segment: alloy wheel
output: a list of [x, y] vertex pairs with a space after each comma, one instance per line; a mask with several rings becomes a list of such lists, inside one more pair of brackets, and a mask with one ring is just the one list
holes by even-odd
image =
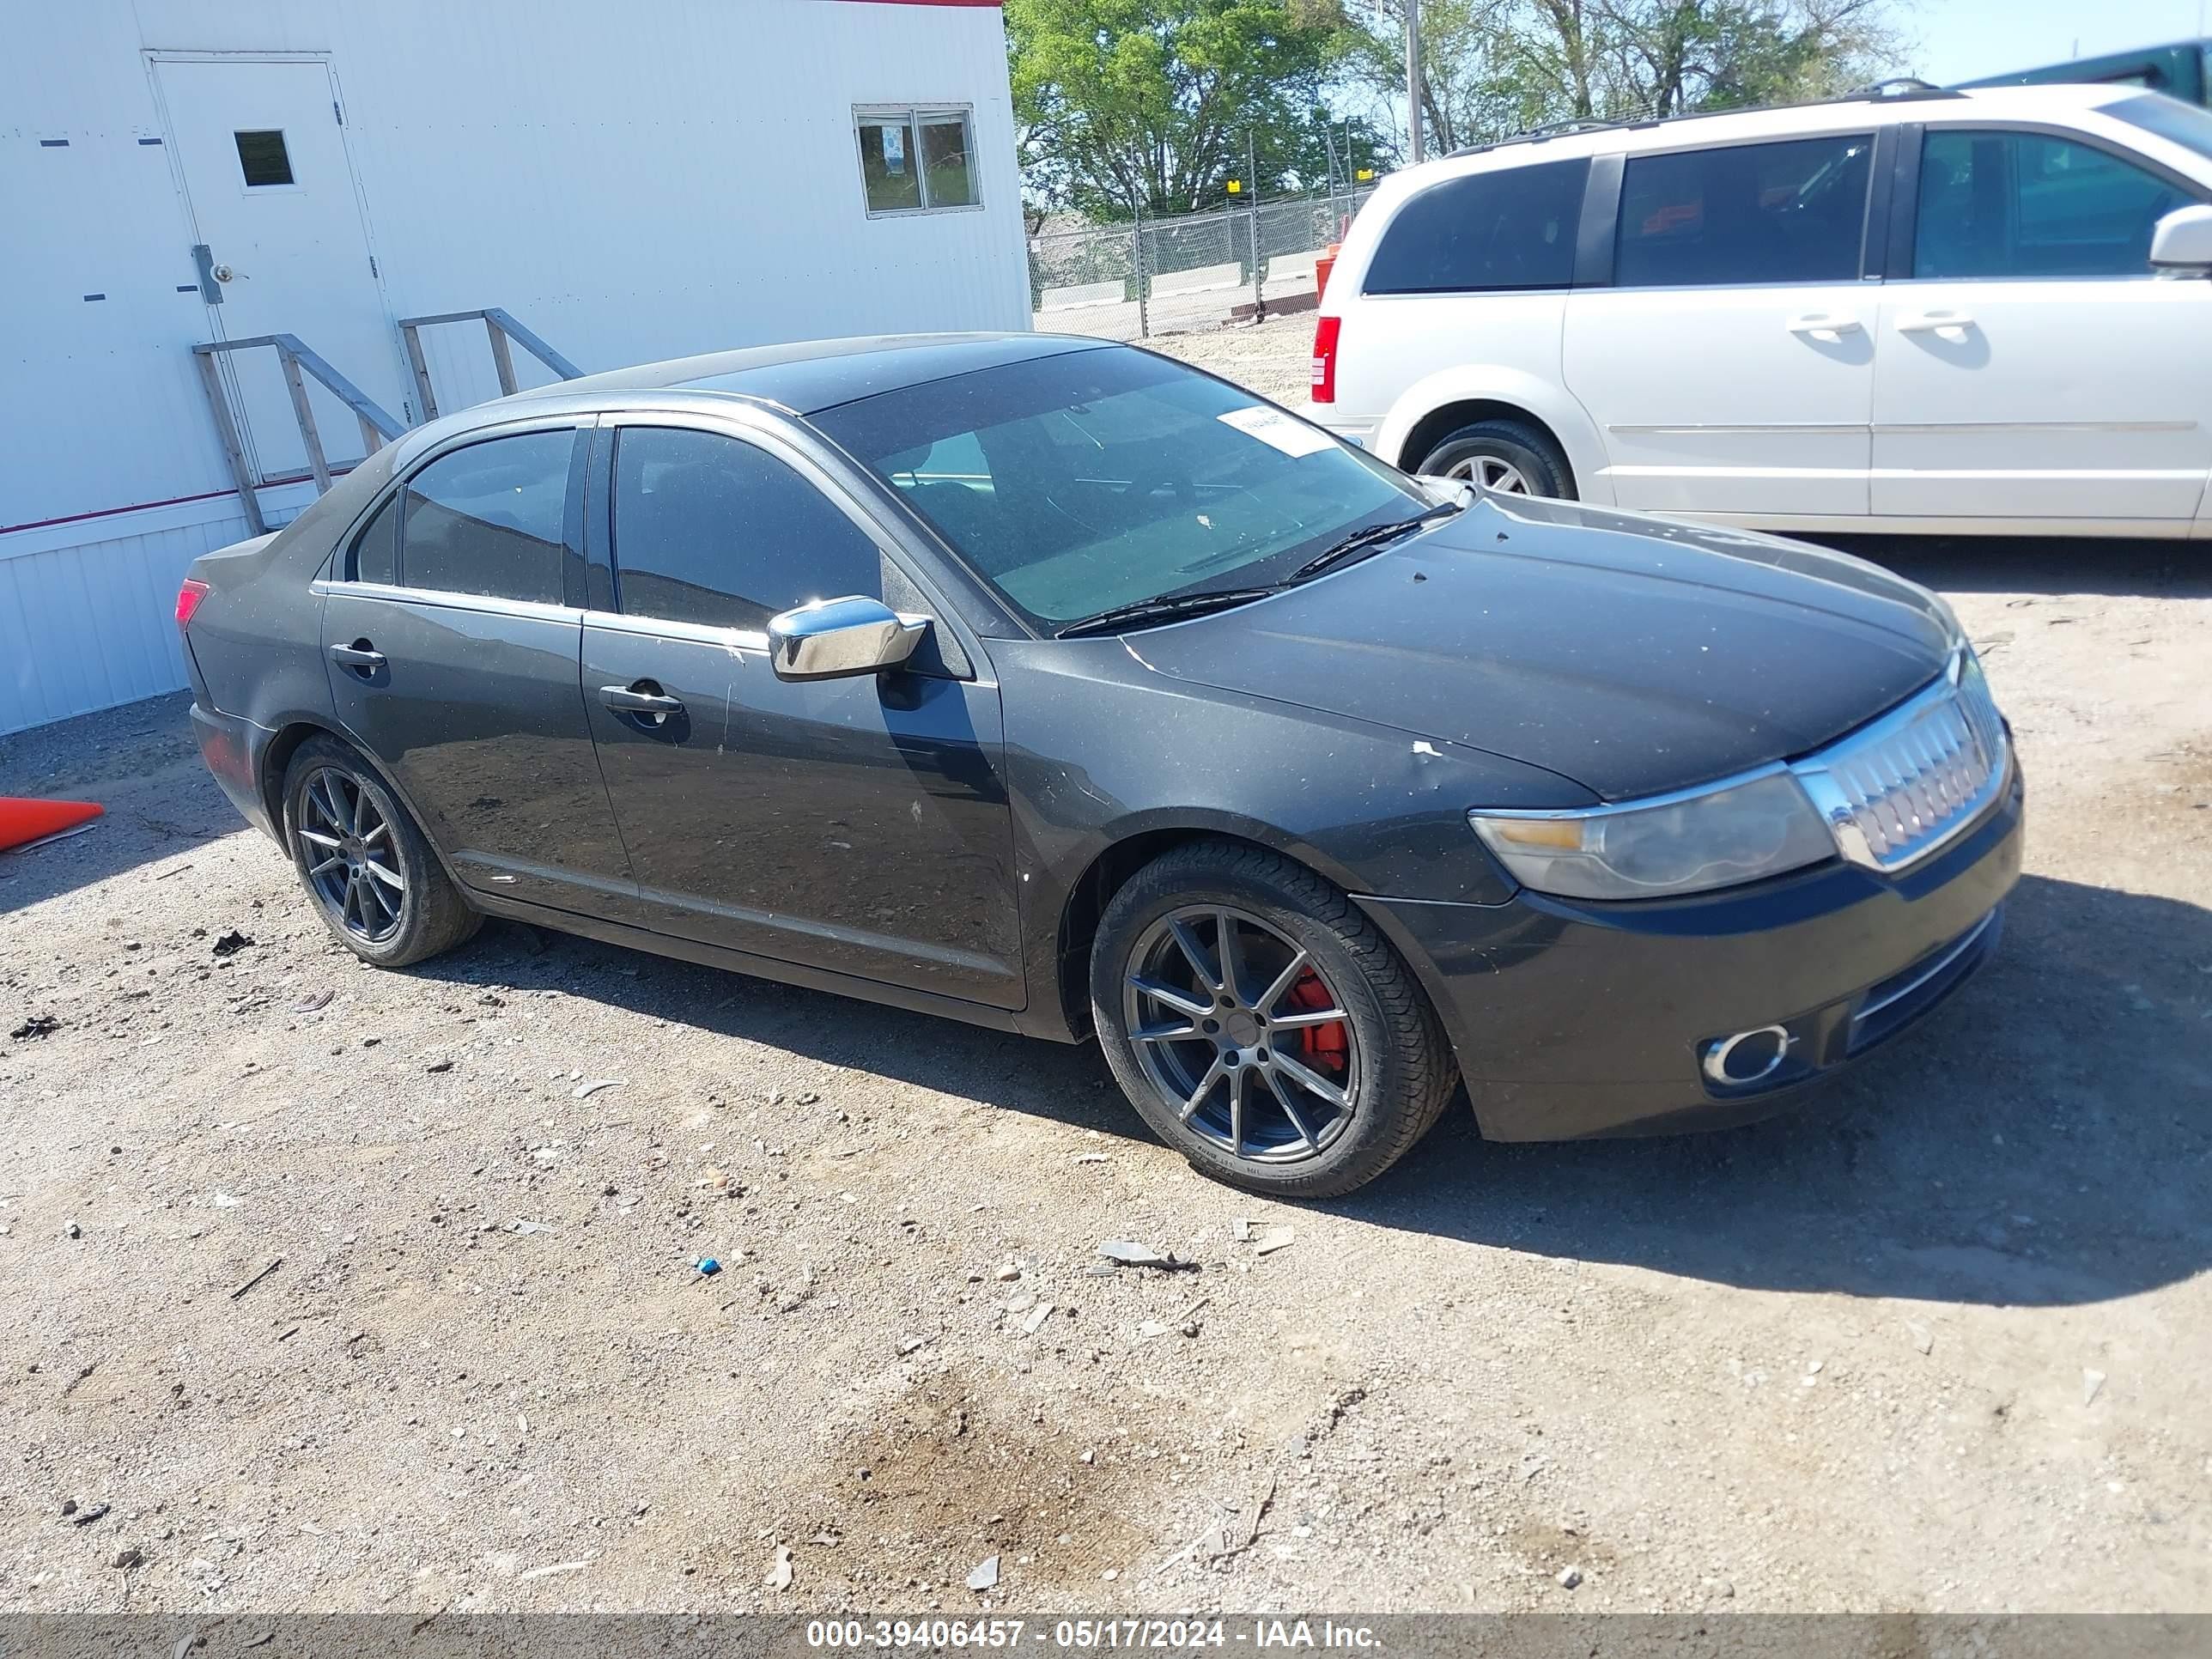
[[326, 766], [310, 774], [299, 796], [297, 834], [307, 850], [304, 866], [311, 885], [348, 934], [371, 945], [383, 944], [399, 932], [408, 889], [398, 865], [391, 824], [360, 779], [337, 768]]
[[1317, 1156], [1350, 1125], [1359, 1088], [1359, 1056], [1350, 1015], [1309, 952], [1279, 929], [1248, 912], [1216, 904], [1175, 909], [1148, 928], [1133, 951], [1124, 977], [1124, 1021], [1140, 1068], [1164, 1105], [1184, 1126], [1239, 1159], [1285, 1164]]
[[1455, 479], [1474, 482], [1488, 492], [1528, 495], [1534, 494], [1521, 471], [1502, 457], [1490, 454], [1474, 454], [1448, 467], [1447, 476]]

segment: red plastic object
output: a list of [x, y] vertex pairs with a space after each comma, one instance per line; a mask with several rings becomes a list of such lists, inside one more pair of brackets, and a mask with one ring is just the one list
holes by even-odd
[[103, 814], [104, 808], [94, 803], [15, 798], [0, 798], [0, 849], [13, 848], [72, 829]]
[[1317, 297], [1325, 297], [1327, 287], [1333, 267], [1341, 250], [1341, 244], [1331, 243], [1316, 262]]

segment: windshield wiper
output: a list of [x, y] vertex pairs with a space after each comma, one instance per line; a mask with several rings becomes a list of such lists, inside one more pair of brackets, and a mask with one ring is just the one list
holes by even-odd
[[1409, 519], [1370, 526], [1352, 532], [1300, 566], [1289, 579], [1294, 582], [1315, 576], [1355, 554], [1380, 546], [1438, 519], [1462, 512], [1462, 505], [1456, 501], [1442, 503]]
[[1133, 602], [1109, 609], [1067, 624], [1056, 631], [1055, 638], [1066, 639], [1118, 631], [1124, 628], [1202, 614], [1267, 597], [1276, 589], [1251, 587], [1224, 590], [1209, 590]]

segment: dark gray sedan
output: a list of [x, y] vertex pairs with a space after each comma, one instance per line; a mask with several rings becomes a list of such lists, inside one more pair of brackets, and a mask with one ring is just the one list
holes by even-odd
[[489, 404], [415, 431], [366, 461], [283, 532], [198, 560], [178, 604], [204, 754], [240, 810], [284, 846], [331, 930], [366, 961], [397, 968], [460, 944], [488, 914], [1066, 1042], [1095, 1035], [1137, 1110], [1204, 1171], [1258, 1191], [1321, 1197], [1368, 1182], [1413, 1146], [1464, 1080], [1485, 1135], [1534, 1139], [1718, 1124], [1763, 1115], [1924, 1013], [1987, 957], [2020, 862], [2022, 787], [2005, 728], [1954, 618], [1933, 594], [1856, 560], [1795, 544], [1413, 480], [1230, 385], [1143, 351], [1090, 340], [1013, 336], [895, 337], [753, 349], [619, 371]]

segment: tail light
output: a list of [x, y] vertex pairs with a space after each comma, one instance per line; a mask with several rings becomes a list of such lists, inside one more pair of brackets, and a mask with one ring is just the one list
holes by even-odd
[[209, 586], [205, 581], [187, 578], [181, 585], [177, 596], [174, 615], [177, 626], [180, 633], [187, 629], [202, 601], [210, 591]]
[[1340, 318], [1334, 316], [1322, 316], [1316, 319], [1310, 369], [1310, 399], [1315, 404], [1334, 404], [1335, 394], [1335, 380]]

